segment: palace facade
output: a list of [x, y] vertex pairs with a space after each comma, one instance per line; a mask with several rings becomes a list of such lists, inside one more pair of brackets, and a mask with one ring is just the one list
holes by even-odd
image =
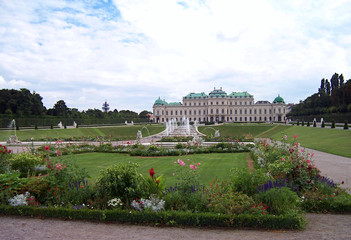
[[172, 102], [168, 103], [160, 98], [156, 100], [153, 106], [153, 121], [157, 123], [164, 123], [173, 119], [180, 122], [184, 116], [190, 120], [188, 121], [207, 122], [284, 122], [286, 119], [286, 105], [283, 98], [278, 95], [271, 104], [269, 101], [257, 101], [255, 104], [253, 95], [246, 92], [233, 92], [228, 94], [220, 88], [221, 89], [215, 89], [208, 94], [203, 93], [191, 93], [185, 96], [181, 102]]

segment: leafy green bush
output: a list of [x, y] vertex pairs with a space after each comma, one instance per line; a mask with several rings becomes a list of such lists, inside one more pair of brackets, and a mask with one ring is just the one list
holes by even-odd
[[181, 143], [177, 143], [175, 146], [175, 149], [182, 149], [186, 147], [187, 146]]
[[[76, 201], [75, 195], [73, 193], [77, 187], [80, 189], [88, 185], [85, 179], [89, 177], [89, 176], [84, 168], [80, 168], [73, 159], [65, 157], [56, 157], [51, 160], [47, 158], [48, 175], [44, 178], [48, 181], [49, 188], [46, 195], [46, 199], [41, 201], [48, 205], [74, 204]], [[80, 195], [84, 196], [83, 194]]]
[[348, 129], [349, 129], [347, 120], [345, 120], [344, 127], [343, 129], [347, 130]]
[[197, 212], [203, 212], [207, 210], [207, 207], [208, 201], [202, 190], [202, 189], [197, 190], [193, 192], [185, 192], [180, 189], [178, 190], [170, 191], [166, 193], [164, 197], [165, 203], [165, 209], [170, 210], [184, 211]]
[[99, 177], [97, 181], [97, 186], [102, 196], [107, 195], [112, 198], [117, 197], [121, 199], [123, 203], [128, 204], [134, 199], [144, 195], [141, 190], [142, 178], [140, 174], [137, 171], [138, 164], [130, 162], [126, 164], [117, 164], [107, 168], [107, 169], [101, 171]]
[[8, 159], [11, 153], [11, 150], [7, 149], [7, 147], [0, 144], [0, 174], [5, 172], [8, 171], [9, 167], [9, 164]]
[[257, 187], [265, 182], [271, 178], [267, 175], [267, 174], [265, 169], [253, 169], [251, 173], [246, 169], [235, 169], [231, 170], [231, 177], [230, 182], [231, 186], [235, 191], [244, 193], [245, 194], [249, 196], [253, 196], [256, 192]]
[[15, 171], [17, 172], [7, 172], [3, 174], [0, 174], [0, 203], [5, 204], [7, 204], [8, 199], [21, 192], [21, 189], [25, 186], [29, 179], [27, 178], [20, 178], [20, 172]]
[[208, 208], [210, 212], [218, 213], [233, 214], [241, 214], [244, 212], [249, 210], [254, 204], [253, 199], [245, 194], [237, 192], [230, 186], [229, 181], [221, 181], [213, 180], [210, 184], [209, 188], [206, 191], [206, 196], [209, 202], [208, 204]]
[[336, 127], [335, 124], [335, 120], [333, 120], [332, 123], [331, 128], [335, 128]]
[[299, 199], [298, 195], [290, 189], [286, 187], [281, 187], [283, 188], [272, 188], [265, 192], [261, 192], [255, 195], [255, 199], [257, 203], [261, 202], [268, 205], [268, 212], [272, 214], [280, 215], [281, 214], [285, 214], [291, 211], [293, 211], [297, 209], [297, 203]]
[[24, 177], [33, 172], [34, 172], [34, 170], [35, 166], [40, 165], [43, 161], [41, 157], [28, 153], [22, 153], [18, 154], [15, 154], [10, 157], [12, 158], [9, 158], [10, 165], [12, 170], [16, 170], [20, 171], [21, 175], [21, 177]]

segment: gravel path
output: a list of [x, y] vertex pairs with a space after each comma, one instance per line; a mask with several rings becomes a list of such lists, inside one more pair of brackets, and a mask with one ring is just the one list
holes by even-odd
[[179, 239], [211, 239], [215, 240], [222, 239], [248, 239], [252, 240], [295, 239], [341, 240], [346, 239], [351, 239], [351, 215], [330, 215], [308, 214], [307, 217], [309, 223], [305, 231], [268, 231], [246, 230], [216, 229], [182, 228], [140, 226], [123, 224], [90, 222], [78, 221], [66, 221], [54, 219], [36, 219], [27, 217], [5, 216], [0, 217], [0, 239], [5, 240], [27, 240], [50, 239], [54, 240], [65, 239], [81, 239], [104, 240], [121, 239], [125, 240], [130, 239], [136, 239], [151, 240], [158, 239], [162, 240]]

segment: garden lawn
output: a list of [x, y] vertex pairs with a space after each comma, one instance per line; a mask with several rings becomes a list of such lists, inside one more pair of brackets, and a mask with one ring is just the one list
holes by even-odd
[[275, 127], [277, 125], [269, 124], [259, 124], [254, 123], [250, 124], [227, 124], [219, 125], [203, 126], [199, 127], [199, 131], [209, 136], [214, 136], [215, 132], [215, 130], [219, 130], [221, 137], [236, 137], [245, 136], [249, 138], [260, 137], [262, 133], [263, 133]]
[[[42, 139], [49, 140], [54, 138], [59, 139], [66, 139], [74, 137], [82, 138], [99, 137], [103, 137], [107, 139], [110, 136], [114, 138], [121, 138], [136, 139], [137, 134], [138, 130], [142, 130], [142, 134], [144, 137], [150, 135], [146, 129], [147, 128], [151, 135], [162, 132], [166, 127], [163, 125], [148, 125], [143, 129], [144, 125], [134, 125], [132, 126], [126, 126], [104, 127], [87, 127], [83, 128], [53, 129], [42, 129], [36, 130], [32, 129], [28, 130], [22, 130], [16, 131], [16, 135], [20, 141], [30, 140], [33, 136], [34, 140]], [[0, 141], [6, 141], [10, 136], [14, 134], [14, 130], [2, 130], [0, 133]]]
[[281, 140], [285, 134], [288, 136], [288, 140], [292, 139], [294, 135], [297, 135], [297, 141], [304, 147], [314, 149], [320, 151], [338, 155], [347, 157], [351, 157], [351, 131], [349, 130], [323, 128], [300, 126], [292, 126], [274, 134], [273, 139], [277, 140]]
[[154, 168], [157, 177], [158, 176], [162, 175], [166, 181], [164, 186], [174, 186], [177, 181], [173, 173], [176, 173], [176, 169], [183, 166], [174, 163], [179, 158], [185, 162], [187, 165], [182, 167], [189, 167], [189, 163], [196, 163], [200, 162], [201, 164], [196, 171], [199, 171], [200, 179], [200, 184], [209, 184], [211, 180], [216, 178], [221, 179], [227, 179], [230, 175], [230, 170], [234, 168], [247, 168], [247, 157], [248, 153], [232, 153], [210, 154], [198, 154], [183, 156], [153, 157], [137, 157], [124, 154], [106, 153], [87, 153], [83, 154], [79, 154], [72, 156], [77, 162], [80, 167], [86, 168], [93, 182], [97, 180], [100, 171], [112, 165], [119, 163], [124, 163], [133, 162], [139, 164], [139, 172], [143, 174], [146, 178], [149, 174], [148, 169]]

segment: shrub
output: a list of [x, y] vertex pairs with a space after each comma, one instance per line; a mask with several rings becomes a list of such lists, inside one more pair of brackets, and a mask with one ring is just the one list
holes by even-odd
[[285, 214], [291, 211], [292, 210], [296, 210], [297, 208], [297, 202], [299, 198], [295, 192], [286, 187], [281, 187], [283, 188], [273, 188], [265, 192], [261, 192], [255, 195], [255, 199], [257, 203], [261, 202], [268, 205], [268, 211], [272, 214], [280, 215], [281, 214]]
[[331, 128], [335, 128], [336, 127], [335, 124], [335, 120], [333, 120], [332, 123]]
[[21, 154], [16, 154], [11, 156], [11, 158], [9, 158], [10, 165], [12, 170], [16, 170], [20, 171], [21, 175], [21, 177], [24, 177], [33, 172], [34, 172], [35, 165], [36, 166], [40, 165], [43, 161], [41, 157], [28, 153], [19, 153]]
[[266, 169], [253, 169], [251, 173], [246, 169], [233, 169], [231, 172], [232, 176], [230, 180], [230, 184], [233, 189], [238, 192], [241, 192], [248, 195], [249, 196], [253, 196], [256, 192], [257, 187], [262, 184], [266, 182], [269, 178], [266, 173]]
[[107, 195], [113, 198], [114, 197], [120, 198], [124, 203], [129, 204], [131, 200], [143, 195], [141, 191], [141, 186], [142, 180], [141, 176], [137, 171], [138, 164], [130, 162], [126, 164], [117, 164], [110, 167], [106, 169], [101, 171], [99, 177], [97, 181], [97, 186], [100, 191], [101, 196]]
[[308, 120], [307, 125], [308, 128], [310, 126], [310, 122]]
[[[85, 191], [86, 190], [90, 191], [87, 187], [87, 181], [84, 179], [89, 177], [85, 169], [79, 167], [73, 159], [66, 158], [62, 157], [57, 157], [52, 160], [48, 159], [47, 160], [48, 175], [44, 178], [48, 181], [48, 190], [44, 202], [49, 205], [75, 204], [77, 199], [82, 200], [82, 196], [86, 196]], [[79, 193], [76, 193], [78, 188]], [[84, 201], [88, 201], [85, 198]]]
[[169, 187], [165, 192], [164, 198], [165, 202], [165, 209], [172, 210], [183, 211], [198, 212], [202, 212], [207, 210], [207, 207], [208, 201], [205, 195], [203, 189], [205, 189], [201, 186], [202, 187], [194, 187], [193, 190], [195, 191], [188, 192], [184, 192], [181, 188], [177, 188], [177, 186], [173, 187]]
[[175, 149], [182, 149], [186, 147], [185, 145], [181, 143], [177, 143], [175, 146]]
[[5, 172], [8, 171], [9, 167], [9, 164], [8, 159], [10, 155], [11, 151], [12, 150], [8, 150], [6, 146], [2, 146], [0, 143], [0, 174]]
[[345, 120], [344, 127], [343, 129], [347, 130], [348, 129], [349, 129], [347, 120]]
[[302, 120], [301, 126], [304, 126], [304, 121]]
[[324, 119], [321, 124], [321, 128], [325, 128], [325, 124]]
[[22, 189], [22, 192], [26, 192], [27, 191], [31, 193], [35, 198], [43, 203], [46, 198], [49, 188], [48, 180], [46, 178], [42, 177], [37, 177], [35, 178], [30, 178], [26, 184]]
[[244, 212], [249, 210], [254, 204], [253, 199], [245, 194], [236, 192], [232, 187], [231, 189], [229, 182], [213, 180], [210, 184], [209, 188], [206, 191], [206, 196], [209, 202], [207, 206], [210, 212], [218, 213], [233, 214], [240, 214]]
[[299, 120], [298, 122], [297, 120], [297, 126], [301, 125], [300, 124]]
[[28, 178], [20, 178], [20, 173], [18, 172], [7, 172], [3, 174], [0, 174], [0, 203], [5, 204], [7, 203], [8, 199], [14, 196], [18, 193], [22, 191], [20, 190], [25, 186], [28, 181]]
[[317, 127], [316, 121], [313, 121], [313, 127]]

